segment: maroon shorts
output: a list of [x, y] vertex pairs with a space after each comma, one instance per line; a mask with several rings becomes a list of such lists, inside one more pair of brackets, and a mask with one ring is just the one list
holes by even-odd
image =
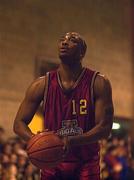
[[64, 162], [60, 164], [55, 168], [49, 169], [45, 169], [41, 171], [41, 180], [100, 180], [100, 169], [98, 160], [93, 162], [82, 163], [70, 162]]

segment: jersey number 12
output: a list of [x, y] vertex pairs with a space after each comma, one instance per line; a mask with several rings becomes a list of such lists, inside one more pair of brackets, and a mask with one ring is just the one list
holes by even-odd
[[[85, 99], [80, 99], [79, 104], [79, 109], [80, 115], [84, 115], [87, 114], [87, 100]], [[75, 115], [76, 115], [76, 104], [75, 100], [72, 100], [72, 110], [73, 108], [72, 114]]]

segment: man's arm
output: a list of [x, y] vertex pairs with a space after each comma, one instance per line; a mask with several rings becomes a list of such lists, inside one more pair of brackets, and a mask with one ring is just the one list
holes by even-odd
[[96, 124], [94, 128], [80, 136], [75, 136], [71, 137], [68, 139], [70, 146], [79, 145], [83, 145], [92, 143], [97, 141], [103, 138], [107, 138], [109, 135], [111, 131], [113, 120], [113, 111], [114, 113], [112, 98], [112, 91], [111, 86], [109, 80], [104, 77], [105, 76], [97, 75], [96, 80], [95, 78], [94, 88], [95, 106], [95, 122]]
[[14, 122], [13, 126], [14, 132], [20, 136], [23, 140], [27, 141], [31, 138], [33, 134], [28, 126], [28, 125], [31, 121], [40, 103], [43, 99], [44, 94], [45, 82], [45, 77], [41, 77], [43, 78], [38, 78], [38, 79], [34, 81], [28, 89], [27, 91], [24, 99], [20, 106], [15, 119]]

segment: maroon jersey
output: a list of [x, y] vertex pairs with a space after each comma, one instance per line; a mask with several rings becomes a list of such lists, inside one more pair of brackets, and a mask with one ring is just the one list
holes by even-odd
[[[86, 132], [93, 128], [95, 125], [95, 114], [94, 107], [93, 86], [94, 82], [97, 72], [91, 70], [86, 68], [82, 68], [84, 69], [71, 89], [67, 90], [65, 90], [62, 86], [58, 72], [59, 71], [54, 71], [47, 73], [47, 77], [45, 93], [44, 98], [44, 125], [47, 129], [55, 131], [60, 135], [63, 136], [76, 136]], [[69, 153], [65, 160], [65, 162], [86, 161], [91, 160], [94, 158], [99, 158], [99, 147], [98, 143], [93, 143], [88, 145], [78, 146], [71, 148], [70, 152]]]

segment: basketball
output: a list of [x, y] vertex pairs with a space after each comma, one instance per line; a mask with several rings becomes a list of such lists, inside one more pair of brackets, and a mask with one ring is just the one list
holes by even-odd
[[33, 164], [37, 167], [41, 169], [47, 168], [51, 168], [54, 167], [62, 161], [63, 153], [64, 153], [63, 148], [64, 144], [60, 138], [55, 134], [51, 132], [41, 132], [41, 133], [34, 135], [29, 141], [27, 147], [27, 153], [29, 158], [32, 163]]

